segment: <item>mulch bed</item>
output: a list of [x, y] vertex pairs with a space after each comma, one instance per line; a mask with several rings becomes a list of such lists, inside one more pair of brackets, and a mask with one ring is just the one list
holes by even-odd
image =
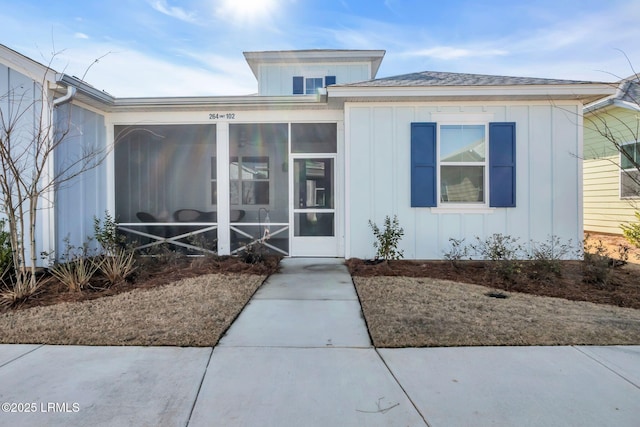
[[111, 286], [103, 278], [98, 275], [93, 279], [90, 286], [79, 292], [72, 292], [63, 284], [46, 272], [41, 277], [42, 284], [36, 294], [10, 308], [0, 306], [0, 313], [11, 310], [17, 310], [40, 306], [46, 306], [66, 302], [75, 302], [92, 300], [115, 295], [137, 289], [149, 289], [169, 284], [183, 279], [216, 273], [239, 273], [259, 275], [270, 275], [279, 269], [280, 256], [270, 255], [265, 256], [260, 262], [248, 263], [239, 257], [226, 256], [220, 257], [191, 257], [175, 255], [167, 257], [139, 257], [137, 263], [138, 268], [132, 277], [125, 282]]
[[454, 264], [448, 261], [420, 261], [398, 260], [379, 263], [355, 258], [346, 261], [351, 275], [365, 277], [380, 276], [427, 277], [480, 285], [490, 288], [553, 297], [640, 309], [640, 265], [630, 264], [611, 268], [607, 284], [589, 283], [584, 281], [585, 276], [582, 261], [561, 261], [561, 270], [559, 275], [540, 273], [532, 262], [522, 262], [520, 271], [509, 281], [496, 272], [497, 266], [489, 261], [459, 261]]

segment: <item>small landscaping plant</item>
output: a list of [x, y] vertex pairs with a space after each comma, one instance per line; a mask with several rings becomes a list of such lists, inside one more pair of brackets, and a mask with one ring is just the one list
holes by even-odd
[[504, 235], [500, 233], [496, 233], [484, 239], [476, 236], [476, 243], [470, 245], [470, 249], [475, 255], [481, 259], [492, 261], [490, 265], [490, 273], [499, 275], [500, 277], [509, 282], [514, 282], [521, 271], [522, 267], [522, 260], [525, 253], [524, 248], [518, 243], [518, 239], [508, 235]]
[[70, 240], [68, 237], [64, 239], [65, 245], [65, 252], [61, 258], [61, 262], [56, 263], [51, 270], [51, 274], [66, 286], [70, 291], [79, 292], [86, 288], [90, 283], [96, 272], [100, 269], [102, 262], [102, 257], [90, 256], [90, 251], [88, 241], [80, 248], [70, 245]]
[[105, 216], [102, 221], [94, 216], [94, 237], [103, 248], [103, 252], [91, 261], [98, 266], [99, 270], [105, 277], [111, 286], [122, 282], [132, 275], [136, 268], [135, 250], [127, 245], [125, 237], [117, 233], [117, 225], [113, 217], [105, 210]]
[[532, 267], [529, 271], [530, 278], [538, 280], [545, 280], [549, 279], [553, 276], [560, 277], [562, 265], [561, 261], [574, 251], [571, 240], [565, 243], [557, 236], [550, 236], [547, 241], [540, 243], [531, 240], [530, 248], [528, 255]]
[[630, 223], [627, 225], [621, 225], [621, 228], [625, 237], [629, 242], [635, 246], [640, 248], [640, 211], [636, 211], [635, 215], [639, 222]]
[[403, 251], [398, 249], [398, 245], [404, 234], [404, 230], [400, 226], [396, 214], [392, 219], [388, 216], [385, 217], [383, 231], [376, 224], [369, 220], [369, 224], [376, 240], [373, 245], [376, 250], [376, 259], [381, 259], [385, 261], [402, 259], [404, 255]]
[[443, 254], [445, 260], [450, 261], [452, 266], [457, 269], [460, 261], [469, 257], [469, 248], [464, 244], [465, 238], [461, 239], [449, 238], [450, 245], [450, 249]]
[[601, 240], [599, 240], [595, 243], [589, 243], [589, 237], [587, 236], [584, 242], [583, 261], [582, 265], [583, 277], [584, 282], [593, 284], [599, 287], [606, 287], [609, 283], [613, 269], [627, 263], [629, 247], [623, 245], [618, 245], [617, 252], [617, 259], [613, 258]]

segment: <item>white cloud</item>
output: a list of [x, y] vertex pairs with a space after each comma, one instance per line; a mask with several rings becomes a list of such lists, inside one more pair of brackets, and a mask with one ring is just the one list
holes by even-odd
[[490, 57], [503, 56], [510, 54], [507, 50], [497, 49], [473, 48], [459, 48], [448, 46], [438, 46], [432, 48], [419, 50], [417, 51], [406, 52], [404, 55], [422, 57], [427, 57], [444, 60], [455, 60], [465, 58]]
[[183, 8], [168, 5], [166, 0], [157, 0], [149, 2], [152, 8], [164, 14], [177, 19], [187, 22], [192, 23], [196, 23], [196, 17], [195, 13], [191, 12], [186, 12]]
[[89, 39], [89, 36], [83, 33], [79, 32], [78, 32], [74, 34], [74, 37], [78, 39]]
[[[117, 97], [180, 96], [211, 96], [244, 95], [255, 93], [258, 86], [247, 64], [243, 65], [248, 72], [241, 73], [237, 72], [238, 63], [232, 61], [226, 62], [214, 57], [208, 59], [219, 65], [218, 69], [210, 70], [205, 62], [201, 68], [183, 64], [171, 63], [134, 50], [124, 50], [119, 46], [94, 44], [93, 45], [67, 50], [59, 60], [67, 62], [63, 72], [80, 77], [90, 68], [86, 76], [86, 81], [98, 89], [103, 90]], [[97, 52], [111, 52], [94, 64]]]

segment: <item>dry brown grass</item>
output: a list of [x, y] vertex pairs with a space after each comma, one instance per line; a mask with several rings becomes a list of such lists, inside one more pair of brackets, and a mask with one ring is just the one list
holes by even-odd
[[373, 342], [376, 347], [472, 346], [507, 345], [591, 345], [640, 344], [640, 310], [555, 298], [505, 292], [509, 298], [499, 299], [485, 296], [491, 289], [483, 286], [458, 283], [440, 279], [380, 276], [376, 277], [353, 277]]
[[243, 274], [209, 274], [193, 278], [184, 279], [171, 284], [150, 289], [139, 289], [103, 298], [79, 302], [70, 302], [0, 313], [0, 343], [26, 343], [92, 345], [132, 345], [214, 346], [267, 276]]

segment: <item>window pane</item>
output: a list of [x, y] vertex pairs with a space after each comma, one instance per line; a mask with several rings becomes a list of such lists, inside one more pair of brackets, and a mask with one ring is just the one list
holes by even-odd
[[211, 210], [212, 179], [214, 175], [216, 144], [216, 125], [192, 125], [151, 125], [115, 126], [116, 141], [114, 154], [115, 160], [115, 178], [116, 216], [120, 222], [138, 222], [137, 212], [150, 214], [158, 220], [172, 221], [174, 213], [178, 210], [187, 208], [205, 211]]
[[269, 179], [269, 157], [243, 157], [242, 161], [243, 179]]
[[335, 123], [295, 123], [291, 124], [292, 153], [336, 153], [337, 149], [337, 127]]
[[269, 205], [269, 181], [243, 181], [242, 184], [243, 193], [242, 194], [242, 204], [247, 205]]
[[308, 94], [316, 94], [318, 89], [323, 87], [323, 79], [321, 78], [306, 78], [306, 86], [305, 93]]
[[621, 171], [621, 197], [626, 197], [636, 198], [640, 197], [640, 173], [636, 170], [629, 171]]
[[484, 201], [484, 166], [443, 166], [441, 169], [441, 202], [467, 203], [480, 202]]
[[485, 162], [485, 125], [444, 125], [440, 127], [440, 156], [441, 162]]
[[[635, 169], [640, 160], [640, 144], [636, 143], [628, 144], [621, 147], [623, 152], [621, 154], [621, 169]], [[633, 161], [628, 158], [625, 154], [626, 152], [633, 160]]]
[[298, 200], [297, 208], [321, 208], [332, 209], [334, 206], [333, 193], [333, 159], [294, 159], [294, 193]]
[[311, 212], [307, 213], [296, 213], [295, 215], [294, 226], [295, 236], [334, 236], [334, 213], [326, 213]]
[[229, 152], [231, 217], [234, 218], [234, 211], [240, 213], [236, 222], [259, 223], [259, 211], [263, 216], [266, 208], [269, 212], [270, 221], [276, 223], [288, 222], [289, 195], [288, 186], [288, 153], [289, 125], [285, 123], [251, 124], [244, 124], [232, 123], [229, 127]]

